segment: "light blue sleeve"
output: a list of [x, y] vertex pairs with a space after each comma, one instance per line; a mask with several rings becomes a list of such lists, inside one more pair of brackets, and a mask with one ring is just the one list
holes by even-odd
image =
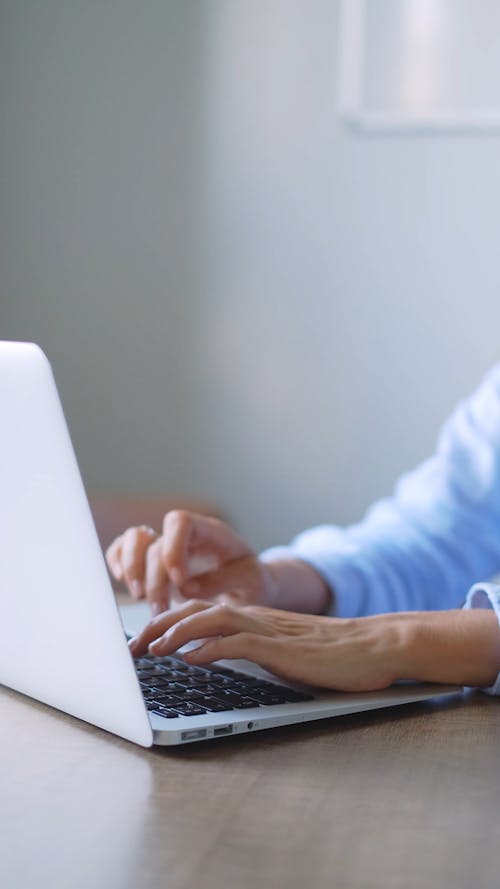
[[[469, 590], [464, 607], [465, 609], [482, 608], [488, 608], [494, 610], [498, 621], [500, 625], [500, 585], [489, 583], [480, 583], [475, 585]], [[483, 691], [491, 695], [500, 695], [500, 672], [493, 685], [488, 688], [482, 688]]]
[[400, 479], [392, 496], [376, 503], [360, 523], [344, 528], [328, 525], [314, 528], [299, 535], [288, 546], [271, 548], [261, 555], [261, 559], [298, 558], [310, 563], [323, 577], [333, 592], [333, 614], [343, 617], [407, 610], [428, 610], [461, 607], [471, 584], [478, 580], [490, 578], [500, 570], [500, 364], [493, 368], [473, 395], [457, 407], [440, 434], [436, 455]]

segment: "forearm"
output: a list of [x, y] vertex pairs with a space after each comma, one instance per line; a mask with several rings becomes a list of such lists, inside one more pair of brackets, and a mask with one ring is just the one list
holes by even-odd
[[[423, 611], [383, 614], [369, 620], [377, 623], [380, 629], [384, 661], [396, 679], [410, 679], [482, 687], [492, 685], [500, 671], [500, 632], [497, 617], [493, 611], [481, 609], [465, 611], [461, 610]], [[267, 563], [276, 588], [272, 607], [310, 614], [325, 614], [331, 610], [332, 594], [320, 574], [305, 562], [298, 560], [279, 560]]]
[[[394, 649], [395, 679], [413, 679], [422, 681], [439, 682], [478, 687], [489, 687], [494, 683], [500, 670], [500, 632], [497, 617], [492, 610], [477, 609], [473, 610], [455, 610], [439, 612], [417, 612], [387, 616], [400, 621], [400, 629]], [[385, 616], [380, 616], [381, 622]]]

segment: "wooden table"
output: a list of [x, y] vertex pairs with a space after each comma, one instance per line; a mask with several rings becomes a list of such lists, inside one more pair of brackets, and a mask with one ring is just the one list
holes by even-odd
[[1, 785], [0, 808], [0, 886], [4, 889], [145, 889], [257, 889], [300, 889], [358, 887], [369, 889], [442, 889], [496, 889], [500, 884], [500, 702], [473, 691], [446, 701], [419, 704], [181, 748], [144, 750], [6, 690], [0, 690]]

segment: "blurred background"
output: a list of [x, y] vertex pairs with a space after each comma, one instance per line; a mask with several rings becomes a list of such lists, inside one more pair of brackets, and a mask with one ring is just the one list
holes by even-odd
[[[139, 493], [210, 499], [256, 547], [286, 542], [296, 531], [320, 522], [346, 523], [358, 519], [372, 500], [390, 491], [397, 474], [424, 459], [433, 449], [438, 428], [459, 397], [466, 395], [500, 354], [500, 135], [495, 131], [432, 132], [432, 129], [369, 133], [353, 128], [338, 111], [341, 5], [337, 0], [0, 0], [0, 338], [37, 341], [49, 353], [88, 491]], [[441, 50], [454, 32], [457, 8], [471, 42], [455, 69], [444, 62], [426, 68], [426, 92], [408, 93], [408, 81], [397, 74], [409, 54], [396, 53], [391, 61], [391, 35], [397, 38], [405, 3], [415, 13], [415, 1], [369, 0], [366, 100], [394, 106], [398, 83], [406, 83], [401, 101], [430, 102], [446, 76], [447, 91], [465, 89], [487, 51], [499, 57], [500, 7], [482, 2], [482, 12], [495, 18], [497, 28], [486, 28], [491, 43], [476, 28], [479, 3], [419, 0], [420, 9], [440, 5]], [[409, 29], [420, 40], [420, 64], [426, 57], [425, 32]]]

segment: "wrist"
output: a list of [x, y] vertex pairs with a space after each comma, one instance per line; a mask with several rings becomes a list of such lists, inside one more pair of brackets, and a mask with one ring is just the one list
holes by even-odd
[[314, 568], [304, 561], [297, 559], [280, 559], [276, 560], [263, 561], [269, 573], [269, 583], [266, 604], [272, 607], [292, 611], [319, 614], [326, 614], [332, 606], [332, 593], [324, 580]]

